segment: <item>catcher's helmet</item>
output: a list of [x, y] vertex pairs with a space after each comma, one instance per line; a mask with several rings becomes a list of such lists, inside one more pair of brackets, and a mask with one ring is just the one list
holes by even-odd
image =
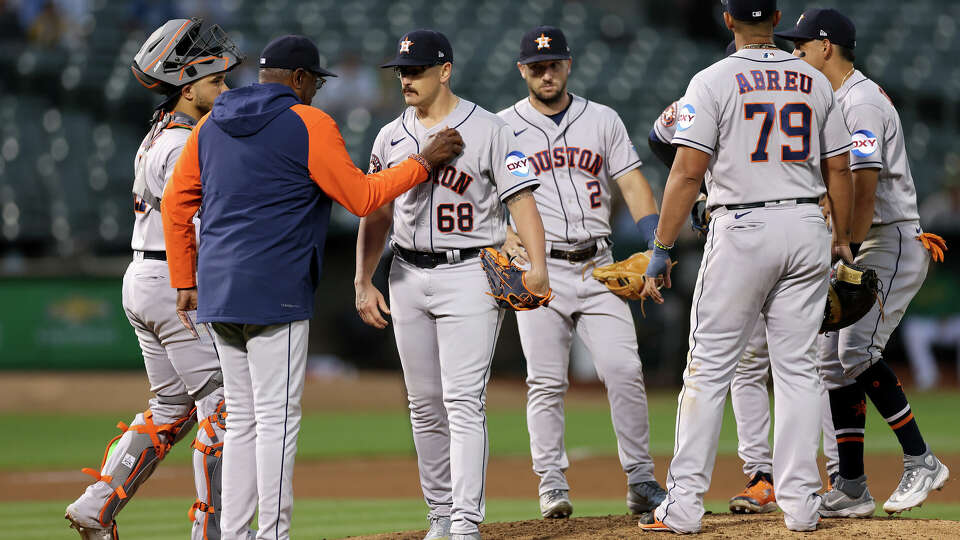
[[170, 20], [151, 34], [135, 57], [131, 67], [135, 78], [146, 88], [169, 97], [181, 87], [212, 74], [229, 71], [245, 60], [235, 44], [218, 25], [212, 25], [201, 31], [203, 20], [199, 18]]

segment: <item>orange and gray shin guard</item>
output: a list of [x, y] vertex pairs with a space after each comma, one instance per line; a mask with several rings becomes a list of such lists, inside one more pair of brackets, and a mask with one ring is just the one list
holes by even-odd
[[113, 528], [115, 517], [152, 473], [173, 445], [187, 434], [196, 422], [195, 410], [191, 396], [158, 396], [151, 401], [151, 407], [142, 413], [138, 414], [129, 426], [121, 422], [117, 425], [123, 432], [108, 443], [99, 471], [87, 468], [82, 471], [95, 478], [96, 482], [88, 487], [82, 496], [67, 508], [68, 519], [74, 524], [85, 528], [96, 529]]
[[222, 477], [222, 455], [225, 432], [226, 411], [222, 387], [196, 402], [199, 420], [197, 434], [192, 446], [195, 450], [193, 460], [197, 499], [189, 511], [189, 518], [193, 521], [192, 540], [220, 540], [221, 493]]

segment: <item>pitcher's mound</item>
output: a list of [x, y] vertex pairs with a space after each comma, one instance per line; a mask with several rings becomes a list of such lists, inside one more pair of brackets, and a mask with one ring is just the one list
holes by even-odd
[[[638, 527], [637, 516], [621, 516], [589, 517], [555, 520], [541, 520], [483, 524], [480, 528], [484, 540], [542, 540], [551, 539], [574, 540], [589, 539], [618, 540], [626, 538], [648, 538], [652, 540], [661, 540], [674, 536], [669, 534], [643, 533]], [[823, 520], [816, 532], [806, 533], [804, 537], [909, 539], [924, 538], [949, 538], [956, 537], [960, 528], [960, 522], [950, 521], [876, 517], [869, 519], [835, 519]], [[782, 538], [797, 539], [801, 534], [786, 530], [781, 512], [756, 516], [745, 516], [728, 514], [708, 515], [704, 516], [701, 533], [697, 538], [726, 539], [749, 538], [777, 539]], [[418, 531], [359, 537], [365, 540], [421, 540], [427, 531]]]

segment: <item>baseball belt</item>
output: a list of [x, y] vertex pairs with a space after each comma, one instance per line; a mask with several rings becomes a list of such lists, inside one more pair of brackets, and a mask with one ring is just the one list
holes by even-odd
[[406, 249], [394, 244], [393, 249], [398, 256], [407, 262], [421, 268], [434, 268], [441, 264], [454, 263], [470, 259], [479, 256], [481, 248], [473, 248], [447, 251], [438, 253], [414, 251]]
[[794, 202], [797, 204], [819, 204], [820, 199], [817, 197], [809, 197], [807, 198], [786, 199], [737, 204], [723, 205], [712, 207], [711, 211], [721, 208], [725, 208], [728, 210], [739, 210], [757, 208], [763, 207], [769, 204], [780, 204]]

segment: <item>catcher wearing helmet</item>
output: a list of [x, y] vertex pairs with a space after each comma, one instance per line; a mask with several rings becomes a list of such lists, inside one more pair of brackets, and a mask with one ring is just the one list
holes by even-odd
[[[146, 410], [135, 415], [130, 424], [118, 423], [121, 433], [109, 442], [99, 469], [83, 469], [96, 480], [66, 509], [66, 517], [83, 539], [118, 539], [116, 516], [176, 442], [184, 438], [196, 423], [200, 426], [192, 447], [197, 500], [190, 509], [193, 539], [219, 538], [220, 477], [225, 418], [223, 380], [216, 350], [203, 326], [189, 331], [176, 316], [176, 290], [170, 289], [159, 198], [194, 124], [212, 108], [214, 100], [226, 89], [225, 73], [241, 63], [244, 57], [218, 25], [204, 27], [201, 19], [179, 19], [166, 22], [148, 38], [132, 62], [133, 75], [144, 87], [165, 96], [153, 113], [150, 131], [144, 139], [134, 160], [132, 260], [123, 278], [122, 301], [127, 317], [138, 337], [153, 396]], [[189, 312], [179, 316], [189, 322]]]

